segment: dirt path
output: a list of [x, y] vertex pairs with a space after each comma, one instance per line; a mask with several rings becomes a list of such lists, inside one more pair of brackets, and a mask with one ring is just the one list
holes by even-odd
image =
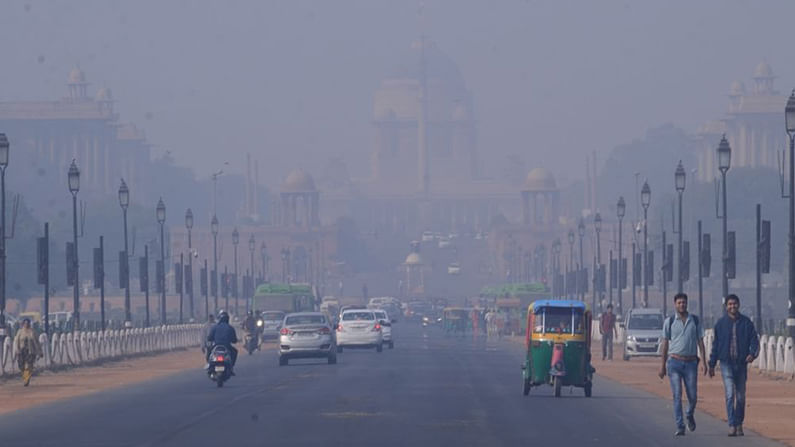
[[[765, 436], [795, 446], [795, 425], [793, 421], [795, 414], [795, 382], [784, 377], [759, 374], [756, 369], [749, 369], [749, 376], [747, 386], [747, 395], [746, 416], [744, 426]], [[613, 361], [601, 361], [601, 352], [593, 351], [594, 365], [598, 374], [624, 384], [645, 390], [668, 399], [672, 398], [668, 377], [661, 381], [657, 375], [660, 365], [660, 358], [633, 359], [627, 363], [621, 360], [620, 349], [617, 345]], [[703, 376], [699, 377], [699, 393], [698, 409], [726, 421], [726, 415], [723, 384], [718, 370], [712, 379]], [[673, 414], [670, 421], [673, 427]]]
[[[38, 372], [33, 378], [29, 387], [24, 387], [21, 378], [15, 377], [0, 380], [0, 414], [18, 410], [54, 401], [93, 393], [112, 388], [120, 387], [176, 373], [191, 368], [201, 368], [204, 363], [200, 351], [196, 348], [147, 357], [108, 362], [99, 366], [83, 367], [56, 372]], [[157, 368], [140, 368], [147, 364], [156, 364]]]

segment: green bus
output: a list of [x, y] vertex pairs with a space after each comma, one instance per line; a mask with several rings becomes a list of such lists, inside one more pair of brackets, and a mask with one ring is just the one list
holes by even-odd
[[291, 284], [265, 283], [258, 286], [252, 299], [251, 305], [251, 309], [264, 312], [269, 311], [281, 311], [286, 313], [308, 311], [314, 311], [316, 299], [311, 286], [308, 284], [297, 283]]

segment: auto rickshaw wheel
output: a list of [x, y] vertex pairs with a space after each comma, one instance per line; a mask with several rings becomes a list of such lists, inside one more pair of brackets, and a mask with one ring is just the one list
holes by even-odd
[[522, 391], [524, 396], [530, 395], [529, 394], [531, 388], [530, 379], [524, 378], [523, 379], [523, 384]]
[[585, 397], [586, 397], [590, 398], [592, 395], [592, 383], [593, 382], [589, 381], [585, 383], [584, 388]]
[[561, 393], [562, 383], [562, 378], [558, 376], [557, 375], [554, 379], [554, 397], [560, 397]]

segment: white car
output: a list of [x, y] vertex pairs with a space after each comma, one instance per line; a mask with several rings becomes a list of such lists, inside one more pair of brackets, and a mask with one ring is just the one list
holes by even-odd
[[444, 248], [448, 248], [452, 246], [452, 243], [449, 238], [443, 237], [439, 239], [437, 244], [438, 248], [442, 249]]
[[425, 231], [424, 233], [423, 231], [421, 238], [422, 242], [429, 242], [434, 240], [434, 235], [433, 233], [429, 231]]
[[285, 315], [285, 312], [279, 311], [265, 311], [267, 312], [262, 312], [261, 317], [263, 321], [262, 336], [263, 340], [270, 339], [276, 339], [279, 337]]
[[373, 310], [365, 309], [347, 309], [342, 312], [340, 320], [336, 326], [337, 352], [343, 352], [343, 347], [356, 347], [375, 348], [377, 352], [381, 352], [383, 348], [383, 339], [382, 326], [376, 318]]
[[460, 265], [458, 262], [454, 262], [449, 264], [447, 270], [448, 274], [453, 275], [460, 275], [461, 269]]
[[392, 324], [394, 321], [389, 318], [388, 314], [385, 310], [379, 309], [374, 309], [375, 316], [381, 325], [382, 329], [382, 336], [383, 342], [387, 344], [389, 349], [394, 349], [394, 339], [392, 333]]

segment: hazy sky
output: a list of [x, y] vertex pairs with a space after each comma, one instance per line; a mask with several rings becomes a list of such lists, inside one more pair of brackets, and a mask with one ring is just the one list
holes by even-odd
[[[328, 157], [344, 154], [354, 175], [364, 175], [374, 138], [371, 123], [373, 90], [419, 34], [417, 0], [307, 1], [130, 0], [126, 1], [4, 0], [0, 9], [0, 100], [47, 99], [64, 96], [69, 69], [78, 63], [86, 73], [93, 93], [100, 85], [112, 88], [121, 117], [143, 127], [157, 151], [171, 150], [178, 163], [192, 167], [203, 177], [228, 160], [233, 170], [242, 171], [245, 152], [258, 152], [269, 185], [293, 165], [316, 171]], [[481, 156], [493, 170], [508, 153], [522, 153], [529, 168], [544, 164], [563, 179], [583, 176], [583, 154], [594, 149], [605, 155], [615, 145], [642, 135], [648, 127], [668, 122], [691, 129], [724, 113], [730, 81], [741, 78], [748, 88], [755, 64], [767, 59], [777, 76], [776, 86], [783, 93], [795, 85], [795, 59], [787, 44], [794, 39], [786, 32], [795, 12], [795, 1], [658, 1], [497, 1], [431, 0], [425, 2], [426, 30], [439, 47], [458, 63], [475, 102]]]

